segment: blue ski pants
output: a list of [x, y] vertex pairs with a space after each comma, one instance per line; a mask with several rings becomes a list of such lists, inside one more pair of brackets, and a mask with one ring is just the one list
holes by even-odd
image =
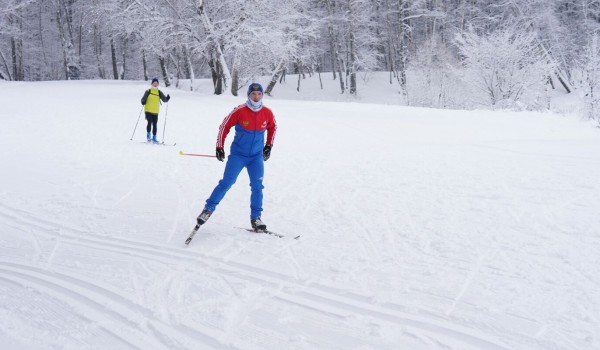
[[251, 194], [250, 201], [251, 212], [250, 217], [252, 219], [261, 216], [262, 208], [263, 195], [262, 191], [264, 187], [262, 183], [264, 174], [264, 162], [262, 152], [254, 156], [249, 157], [233, 154], [228, 157], [223, 177], [219, 182], [208, 199], [206, 200], [205, 209], [213, 212], [224, 197], [226, 193], [236, 181], [238, 176], [244, 167], [246, 168], [250, 179]]

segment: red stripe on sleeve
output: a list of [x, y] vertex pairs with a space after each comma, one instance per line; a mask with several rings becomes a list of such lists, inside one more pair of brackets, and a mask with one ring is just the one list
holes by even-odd
[[235, 113], [246, 105], [240, 105], [233, 110], [223, 121], [220, 126], [219, 129], [216, 145], [217, 148], [223, 148], [225, 140], [230, 130], [237, 122], [238, 117]]

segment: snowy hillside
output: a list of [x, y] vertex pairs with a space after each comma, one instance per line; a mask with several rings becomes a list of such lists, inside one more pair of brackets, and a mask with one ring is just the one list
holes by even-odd
[[88, 349], [211, 349], [269, 350], [292, 349], [414, 349], [600, 349], [600, 182], [600, 130], [585, 122], [550, 114], [439, 110], [361, 103], [283, 100], [284, 91], [264, 101], [276, 114], [279, 127], [271, 158], [266, 164], [264, 219], [271, 230], [286, 235], [285, 239], [250, 233], [236, 227], [249, 227], [249, 185], [244, 171], [217, 210], [188, 247], [183, 244], [206, 200], [222, 174], [225, 165], [212, 158], [180, 156], [178, 151], [213, 154], [218, 125], [229, 111], [245, 98], [161, 88], [172, 96], [171, 103], [162, 106], [158, 136], [162, 138], [166, 113], [165, 142], [177, 142], [175, 147], [144, 144], [143, 115], [132, 142], [130, 138], [141, 108], [139, 101], [148, 82], [79, 81], [77, 82], [0, 83], [2, 133], [0, 139], [0, 343], [5, 350]]

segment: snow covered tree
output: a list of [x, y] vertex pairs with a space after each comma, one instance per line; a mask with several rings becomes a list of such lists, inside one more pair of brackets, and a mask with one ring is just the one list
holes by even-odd
[[417, 51], [413, 56], [410, 63], [410, 72], [412, 73], [411, 86], [411, 93], [408, 101], [410, 105], [435, 107], [442, 108], [458, 107], [456, 100], [458, 96], [453, 92], [461, 82], [455, 73], [460, 64], [459, 60], [443, 42], [440, 38], [433, 37], [429, 42], [420, 45]]
[[[582, 62], [589, 62], [590, 36], [600, 30], [600, 0], [286, 0], [227, 0], [51, 0], [0, 0], [0, 79], [11, 80], [84, 79], [147, 79], [160, 75], [165, 85], [190, 79], [192, 89], [196, 76], [213, 78], [215, 94], [229, 92], [235, 96], [251, 80], [265, 79], [266, 93], [272, 93], [277, 83], [281, 83], [288, 73], [298, 74], [298, 91], [305, 78], [315, 72], [331, 72], [334, 80], [339, 79], [340, 92], [353, 95], [360, 91], [361, 78], [366, 81], [372, 72], [389, 71], [389, 84], [398, 84], [403, 103], [436, 106], [460, 105], [468, 108], [467, 100], [449, 104], [450, 94], [465, 83], [456, 78], [485, 67], [485, 58], [504, 57], [518, 70], [516, 74], [502, 66], [485, 86], [474, 74], [469, 83], [479, 86], [494, 105], [526, 100], [526, 92], [538, 83], [537, 75], [555, 87], [567, 92], [582, 87]], [[530, 53], [538, 62], [528, 62], [525, 57], [517, 59], [516, 52]], [[454, 74], [461, 69], [466, 74]]]
[[588, 44], [585, 48], [582, 63], [582, 68], [583, 86], [586, 104], [585, 109], [587, 116], [590, 119], [596, 120], [600, 127], [600, 33], [596, 32], [590, 39]]
[[219, 31], [213, 24], [213, 22], [207, 12], [207, 5], [205, 0], [196, 0], [196, 10], [202, 24], [203, 28], [207, 35], [208, 43], [209, 65], [211, 69], [212, 76], [215, 89], [214, 94], [220, 94], [226, 90], [227, 85], [231, 80], [231, 76], [228, 64], [222, 47], [221, 36]]
[[346, 72], [346, 64], [343, 58], [340, 39], [341, 34], [340, 21], [337, 15], [337, 4], [335, 0], [324, 0], [327, 11], [326, 23], [327, 21], [327, 29], [332, 65], [332, 69], [334, 73], [333, 77], [336, 78], [335, 73], [337, 71], [339, 75], [339, 80], [342, 95], [345, 91], [345, 85], [343, 76], [344, 76], [342, 72]]
[[395, 77], [399, 84], [403, 95], [406, 100], [407, 94], [407, 89], [406, 68], [408, 56], [408, 34], [411, 30], [408, 18], [410, 14], [410, 0], [384, 0], [381, 14], [383, 25], [382, 32], [385, 36], [384, 53], [386, 68], [390, 73], [390, 85], [392, 82], [392, 77]]
[[76, 80], [80, 78], [80, 61], [75, 47], [74, 34], [74, 18], [75, 4], [76, 0], [55, 0], [56, 14], [56, 23], [58, 27], [59, 37], [62, 46], [63, 54], [63, 64], [66, 78], [69, 80]]
[[[271, 93], [276, 83], [288, 68], [288, 65], [292, 65], [298, 75], [298, 83], [297, 90], [300, 91], [300, 82], [306, 72], [312, 70], [312, 66], [316, 60], [318, 50], [314, 43], [318, 36], [318, 21], [312, 15], [312, 10], [310, 4], [306, 2], [290, 2], [271, 10], [273, 14], [262, 20], [264, 27], [264, 34], [256, 38], [258, 46], [253, 50], [265, 50], [264, 60], [257, 66], [261, 68], [251, 73], [252, 76], [267, 75], [271, 77], [265, 93]], [[288, 15], [288, 21], [280, 21], [275, 19]]]
[[469, 81], [479, 89], [485, 92], [491, 106], [510, 107], [521, 98], [526, 89], [536, 85], [545, 83], [549, 69], [548, 64], [536, 41], [536, 33], [522, 31], [514, 27], [497, 30], [491, 33], [478, 34], [472, 31], [468, 31], [457, 37], [456, 42], [463, 58], [464, 65], [468, 69], [470, 74]]
[[24, 1], [10, 0], [2, 0], [0, 3], [1, 12], [0, 10], [0, 38], [4, 38], [9, 44], [7, 49], [0, 45], [0, 79], [11, 80], [25, 80], [24, 49], [24, 42], [27, 32], [25, 28], [24, 18], [28, 8], [32, 8], [33, 0]]

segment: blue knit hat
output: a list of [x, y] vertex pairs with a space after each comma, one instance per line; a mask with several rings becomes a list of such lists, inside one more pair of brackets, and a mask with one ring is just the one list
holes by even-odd
[[153, 78], [151, 82], [151, 84], [155, 82], [159, 83], [159, 82], [158, 78]]
[[248, 88], [247, 96], [248, 94], [248, 96], [254, 91], [258, 91], [262, 93], [263, 93], [263, 87], [258, 83], [251, 83]]

